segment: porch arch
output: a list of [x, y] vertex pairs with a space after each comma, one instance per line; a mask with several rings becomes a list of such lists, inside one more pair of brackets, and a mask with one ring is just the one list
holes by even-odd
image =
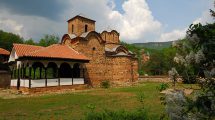
[[73, 77], [76, 78], [80, 78], [80, 72], [81, 72], [80, 68], [80, 64], [79, 63], [75, 63], [73, 66]]
[[57, 78], [58, 76], [58, 68], [56, 63], [54, 62], [49, 62], [47, 66], [47, 78]]
[[60, 78], [72, 78], [72, 69], [69, 64], [64, 62], [64, 64], [63, 62], [60, 66], [59, 73]]
[[32, 64], [33, 72], [34, 70], [33, 75], [33, 79], [38, 79], [45, 78], [45, 75], [43, 71], [45, 67], [44, 67], [43, 63], [39, 62], [35, 62]]

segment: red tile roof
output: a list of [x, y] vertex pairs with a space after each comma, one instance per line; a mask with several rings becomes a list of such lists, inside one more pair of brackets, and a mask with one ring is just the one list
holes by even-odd
[[0, 55], [10, 55], [10, 52], [2, 48], [0, 48]]
[[26, 54], [34, 51], [39, 50], [45, 47], [32, 45], [20, 44], [13, 44], [15, 50], [18, 57], [24, 56]]
[[18, 44], [14, 44], [14, 48], [16, 52], [18, 57], [26, 57], [43, 58], [53, 58], [64, 59], [81, 60], [90, 60], [87, 57], [82, 54], [79, 53], [70, 47], [66, 45], [54, 44], [50, 46], [46, 47], [35, 46], [31, 45]]

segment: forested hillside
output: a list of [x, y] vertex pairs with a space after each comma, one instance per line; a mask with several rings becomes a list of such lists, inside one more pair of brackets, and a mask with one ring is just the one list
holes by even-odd
[[140, 43], [133, 43], [133, 45], [134, 45], [141, 48], [148, 48], [152, 49], [161, 50], [161, 49], [170, 47], [172, 43], [172, 41], [167, 41], [169, 42], [154, 42]]

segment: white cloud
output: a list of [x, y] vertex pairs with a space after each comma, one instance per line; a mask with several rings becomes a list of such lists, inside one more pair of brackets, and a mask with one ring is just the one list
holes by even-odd
[[23, 35], [22, 32], [23, 34], [23, 30], [24, 26], [23, 25], [18, 23], [14, 20], [10, 19], [6, 19], [0, 18], [0, 29], [2, 29], [9, 32], [12, 32], [21, 36]]
[[206, 11], [204, 11], [201, 16], [202, 17], [197, 18], [193, 23], [194, 24], [200, 23], [204, 25], [204, 24], [209, 23], [215, 22], [214, 21], [214, 20], [210, 14], [208, 10]]
[[162, 42], [176, 40], [181, 39], [185, 37], [187, 28], [180, 30], [174, 30], [170, 32], [164, 33], [162, 33], [159, 40], [158, 41]]
[[[189, 28], [186, 28], [182, 29], [176, 29], [170, 32], [164, 33], [161, 34], [159, 41], [163, 42], [164, 41], [172, 40], [176, 40], [184, 38], [186, 35], [186, 30]], [[202, 17], [200, 17], [193, 21], [193, 24], [197, 24], [200, 23], [204, 25], [207, 23], [211, 23], [215, 21], [214, 20], [211, 16], [208, 10], [206, 11], [204, 11], [201, 16]]]
[[[121, 13], [115, 9], [116, 5], [113, 0], [69, 0], [67, 1], [58, 1], [67, 3], [70, 7], [66, 9], [60, 15], [59, 21], [54, 20], [39, 16], [29, 15], [23, 15], [13, 14], [6, 10], [0, 8], [0, 29], [6, 30], [12, 32], [19, 34], [27, 39], [32, 38], [38, 40], [45, 34], [56, 34], [61, 37], [64, 33], [67, 33], [67, 20], [76, 15], [81, 13], [83, 15], [92, 19], [96, 20], [96, 31], [101, 32], [104, 30], [114, 29], [120, 32], [120, 39], [130, 43], [135, 42], [161, 41], [167, 41], [179, 39], [184, 37], [187, 29], [176, 29], [172, 31], [168, 32], [163, 32], [165, 28], [163, 24], [154, 18], [150, 9], [146, 1], [147, 0], [126, 0], [122, 5], [123, 13]], [[202, 17], [198, 18], [196, 21], [204, 22], [209, 20], [209, 16], [208, 12], [202, 15]], [[6, 17], [8, 19], [2, 19]]]
[[150, 35], [157, 35], [160, 31], [162, 24], [158, 21], [155, 20], [145, 0], [128, 0], [123, 3], [122, 7], [124, 11], [124, 13], [122, 14], [117, 11], [112, 10], [108, 15], [109, 15], [109, 21], [114, 21], [115, 24], [113, 25], [117, 26], [121, 34], [121, 39], [126, 40], [128, 41], [126, 42], [132, 42], [140, 40], [142, 37], [142, 39], [150, 33]]
[[0, 29], [1, 29], [8, 32], [12, 32], [16, 34], [18, 34], [26, 39], [32, 38], [35, 40], [39, 40], [45, 34], [52, 34], [61, 35], [66, 32], [67, 28], [65, 23], [63, 22], [58, 23], [58, 22], [50, 20], [46, 18], [38, 16], [27, 16], [23, 15], [11, 14], [7, 11], [5, 10], [1, 10], [0, 8]]

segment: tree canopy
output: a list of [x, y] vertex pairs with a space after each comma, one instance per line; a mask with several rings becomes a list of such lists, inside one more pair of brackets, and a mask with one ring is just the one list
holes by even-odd
[[3, 48], [9, 51], [11, 51], [12, 47], [13, 47], [13, 43], [20, 43], [32, 45], [45, 46], [45, 47], [50, 45], [58, 43], [60, 39], [58, 36], [54, 35], [50, 35], [46, 34], [41, 38], [39, 42], [34, 41], [36, 40], [30, 39], [26, 40], [18, 35], [14, 34], [15, 33], [6, 32], [2, 30], [0, 30], [0, 48]]
[[24, 43], [24, 39], [18, 35], [12, 33], [6, 32], [5, 32], [2, 30], [0, 30], [0, 48], [3, 48], [10, 51], [12, 49], [13, 43]]

